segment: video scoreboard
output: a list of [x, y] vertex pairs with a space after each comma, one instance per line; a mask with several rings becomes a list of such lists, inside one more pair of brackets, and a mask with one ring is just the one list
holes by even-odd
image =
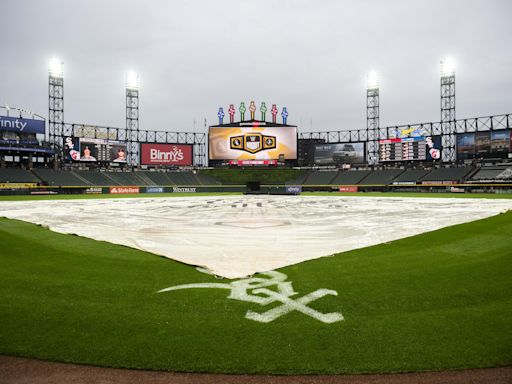
[[432, 138], [428, 138], [421, 136], [416, 137], [398, 138], [379, 140], [379, 149], [380, 161], [384, 162], [391, 161], [396, 161], [437, 160], [438, 156], [436, 155], [432, 156], [433, 152], [432, 149], [436, 150], [438, 154], [439, 152], [440, 143], [435, 143], [437, 138], [434, 138], [434, 144]]

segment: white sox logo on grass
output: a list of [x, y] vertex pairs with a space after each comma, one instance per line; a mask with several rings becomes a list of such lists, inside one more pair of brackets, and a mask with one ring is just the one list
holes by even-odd
[[[261, 274], [269, 278], [255, 277], [237, 280], [230, 283], [196, 283], [179, 285], [166, 288], [157, 292], [160, 293], [185, 289], [206, 288], [228, 289], [230, 293], [227, 298], [230, 299], [254, 303], [264, 306], [275, 303], [281, 304], [264, 312], [256, 312], [249, 309], [244, 316], [248, 319], [264, 323], [268, 323], [284, 315], [293, 311], [297, 311], [309, 316], [324, 323], [332, 323], [340, 321], [344, 319], [341, 313], [337, 312], [326, 313], [322, 313], [307, 306], [308, 304], [325, 296], [330, 295], [337, 296], [337, 292], [329, 289], [319, 289], [315, 291], [298, 298], [291, 297], [299, 294], [293, 290], [292, 282], [286, 282], [287, 276], [281, 272], [272, 271]], [[276, 290], [268, 289], [274, 285]]]

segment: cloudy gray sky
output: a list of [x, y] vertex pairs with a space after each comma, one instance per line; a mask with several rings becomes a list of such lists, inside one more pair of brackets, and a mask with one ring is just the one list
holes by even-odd
[[47, 61], [50, 56], [58, 55], [65, 62], [65, 121], [125, 127], [125, 109], [124, 88], [126, 70], [136, 70], [140, 75], [140, 129], [180, 131], [193, 130], [193, 120], [197, 121], [197, 131], [203, 130], [204, 118], [215, 124], [218, 107], [251, 100], [288, 107], [289, 123], [298, 124], [304, 130], [335, 130], [362, 129], [366, 126], [365, 95], [366, 73], [373, 69], [379, 72], [381, 87], [381, 126], [439, 120], [439, 61], [444, 56], [453, 56], [457, 63], [456, 85], [457, 117], [461, 118], [512, 112], [512, 0], [396, 0], [392, 1], [270, 0], [135, 1], [121, 0], [0, 0], [1, 81], [0, 103], [26, 108], [47, 116]]

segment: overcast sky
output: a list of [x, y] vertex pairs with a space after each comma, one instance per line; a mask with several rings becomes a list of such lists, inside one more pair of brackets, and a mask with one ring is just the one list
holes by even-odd
[[0, 104], [26, 108], [47, 117], [47, 65], [49, 56], [58, 56], [64, 61], [65, 81], [65, 122], [125, 127], [125, 72], [132, 69], [140, 74], [140, 128], [150, 130], [191, 131], [196, 119], [198, 131], [204, 131], [204, 117], [211, 124], [217, 123], [217, 108], [252, 100], [288, 107], [288, 123], [299, 125], [304, 132], [312, 128], [316, 131], [362, 129], [366, 127], [365, 92], [366, 75], [372, 69], [379, 72], [381, 87], [381, 126], [440, 120], [439, 60], [445, 55], [456, 59], [456, 118], [512, 113], [512, 0], [343, 1], [339, 0], [217, 0], [203, 1], [53, 0], [0, 0], [1, 85]]

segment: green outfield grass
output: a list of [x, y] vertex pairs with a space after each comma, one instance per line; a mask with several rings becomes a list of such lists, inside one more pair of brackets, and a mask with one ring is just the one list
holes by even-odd
[[[185, 193], [129, 194], [110, 195], [110, 194], [84, 194], [30, 195], [0, 195], [0, 201], [23, 200], [50, 200], [73, 199], [85, 199], [140, 198], [182, 197], [199, 196], [214, 196], [237, 195], [242, 195], [242, 192], [200, 192], [196, 193]], [[328, 192], [304, 192], [300, 195], [307, 196], [347, 196], [406, 197], [439, 198], [477, 198], [500, 199], [512, 199], [512, 193], [491, 194], [489, 193], [430, 193], [408, 192], [362, 192], [350, 193]]]
[[327, 325], [298, 312], [292, 312], [268, 324], [259, 323], [243, 318], [247, 310], [264, 311], [267, 307], [228, 299], [226, 290], [200, 289], [155, 293], [160, 289], [178, 284], [226, 281], [198, 272], [195, 268], [141, 251], [70, 235], [57, 234], [36, 225], [0, 218], [0, 353], [51, 360], [108, 366], [193, 372], [274, 373], [282, 374], [392, 372], [455, 369], [512, 365], [512, 211], [494, 217], [384, 244], [311, 261], [281, 269], [300, 296], [322, 288], [335, 289], [339, 296], [327, 296], [309, 305], [320, 312], [341, 311], [346, 320]]

